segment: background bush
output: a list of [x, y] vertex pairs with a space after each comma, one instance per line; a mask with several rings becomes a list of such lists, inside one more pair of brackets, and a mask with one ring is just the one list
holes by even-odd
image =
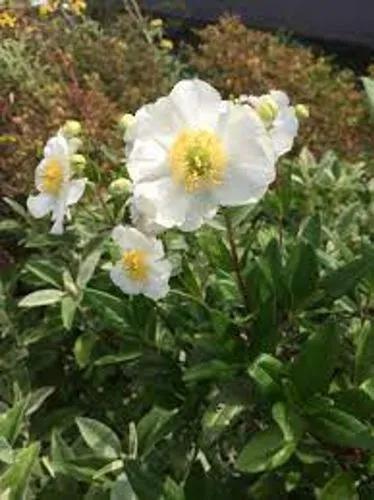
[[46, 138], [66, 120], [72, 118], [80, 120], [86, 133], [90, 136], [96, 161], [100, 162], [103, 172], [118, 167], [117, 156], [105, 153], [111, 150], [122, 154], [122, 143], [116, 124], [122, 113], [135, 111], [140, 105], [154, 99], [168, 90], [176, 77], [170, 56], [158, 48], [157, 43], [149, 43], [138, 25], [124, 15], [116, 24], [105, 30], [97, 23], [88, 19], [74, 22], [73, 27], [57, 16], [43, 22], [33, 18], [23, 17], [16, 29], [3, 31], [4, 35], [0, 45], [0, 97], [1, 113], [0, 117], [4, 134], [1, 139], [2, 155], [0, 162], [1, 194], [23, 193], [29, 189], [35, 160]]
[[373, 132], [368, 119], [368, 113], [364, 101], [360, 83], [352, 71], [338, 69], [326, 56], [316, 56], [311, 49], [280, 41], [278, 36], [246, 28], [236, 17], [224, 17], [216, 24], [209, 25], [198, 32], [199, 41], [197, 51], [191, 51], [189, 61], [199, 75], [207, 79], [227, 96], [252, 93], [261, 94], [272, 88], [286, 89], [293, 101], [304, 103], [309, 106], [311, 117], [302, 129], [299, 139], [301, 144], [307, 144], [314, 151], [319, 153], [332, 148], [351, 158], [358, 156], [369, 149], [372, 153], [373, 141]]

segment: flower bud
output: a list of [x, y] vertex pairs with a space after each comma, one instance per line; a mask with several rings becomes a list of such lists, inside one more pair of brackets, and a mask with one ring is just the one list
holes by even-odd
[[127, 113], [123, 115], [119, 121], [119, 125], [120, 129], [124, 132], [128, 130], [135, 122], [135, 116], [129, 113]]
[[67, 137], [73, 137], [77, 136], [81, 133], [82, 129], [80, 122], [79, 122], [75, 120], [67, 120], [62, 129], [63, 134]]
[[278, 112], [278, 106], [276, 102], [270, 97], [265, 97], [267, 98], [262, 99], [258, 106], [256, 110], [258, 114], [264, 123], [269, 124], [267, 123], [271, 123], [276, 119]]
[[74, 171], [75, 174], [80, 175], [84, 172], [86, 165], [87, 162], [85, 156], [81, 154], [74, 154], [71, 159], [72, 167]]
[[109, 185], [108, 192], [113, 196], [124, 196], [130, 194], [132, 191], [132, 185], [131, 181], [125, 178], [119, 178], [115, 180]]
[[164, 50], [169, 51], [173, 50], [174, 46], [173, 41], [169, 39], [163, 38], [160, 42], [160, 48]]
[[310, 116], [310, 111], [308, 107], [307, 106], [302, 104], [299, 104], [295, 106], [295, 111], [296, 115], [299, 120], [306, 119], [308, 119]]
[[151, 28], [161, 28], [163, 25], [163, 20], [159, 18], [158, 18], [151, 20], [150, 25]]

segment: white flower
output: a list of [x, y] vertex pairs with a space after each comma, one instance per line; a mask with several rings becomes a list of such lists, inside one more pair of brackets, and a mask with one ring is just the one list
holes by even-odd
[[290, 106], [290, 102], [288, 97], [284, 92], [273, 90], [268, 94], [258, 97], [252, 96], [248, 96], [248, 101], [253, 107], [259, 115], [268, 129], [277, 158], [277, 159], [292, 149], [295, 138], [298, 132], [299, 124], [294, 107]]
[[262, 197], [275, 176], [275, 158], [270, 139], [265, 127], [256, 112], [245, 107], [223, 101], [217, 91], [205, 82], [196, 79], [180, 81], [168, 96], [142, 108], [135, 114], [136, 121], [132, 129], [127, 168], [134, 183], [134, 199], [147, 200], [153, 210], [152, 221], [158, 225], [168, 228], [175, 226], [183, 230], [194, 230], [201, 226], [205, 220], [213, 218], [219, 206], [239, 205], [255, 201]]
[[132, 224], [142, 232], [149, 235], [156, 235], [161, 233], [165, 231], [165, 227], [160, 225], [155, 222], [154, 218], [155, 212], [155, 208], [152, 201], [138, 194], [137, 196], [132, 196], [130, 200], [130, 212]]
[[132, 227], [119, 225], [112, 231], [112, 237], [121, 249], [122, 253], [121, 258], [112, 269], [110, 273], [111, 278], [116, 285], [125, 293], [130, 295], [143, 294], [152, 299], [157, 300], [166, 296], [169, 290], [168, 282], [171, 274], [171, 263], [164, 256], [163, 244], [155, 238], [146, 236], [136, 229]]
[[44, 149], [44, 158], [37, 167], [35, 173], [35, 184], [39, 194], [35, 196], [30, 195], [27, 201], [27, 206], [31, 214], [36, 218], [41, 218], [51, 212], [54, 223], [51, 230], [52, 234], [63, 234], [63, 221], [69, 206], [77, 203], [83, 194], [85, 187], [86, 179], [71, 180], [71, 171], [70, 167], [71, 149], [69, 143], [61, 134], [50, 139]]

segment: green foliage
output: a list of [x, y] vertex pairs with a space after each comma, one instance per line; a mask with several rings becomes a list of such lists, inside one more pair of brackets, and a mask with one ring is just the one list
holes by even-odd
[[[0, 485], [13, 498], [59, 498], [165, 500], [248, 498], [348, 499], [373, 497], [373, 486], [370, 479], [374, 449], [373, 421], [374, 409], [373, 336], [373, 254], [370, 223], [371, 197], [366, 164], [348, 164], [329, 151], [318, 161], [305, 149], [298, 159], [281, 163], [277, 184], [256, 207], [232, 209], [195, 234], [168, 233], [165, 242], [175, 267], [171, 294], [157, 305], [145, 298], [119, 295], [107, 275], [108, 263], [115, 255], [108, 237], [112, 225], [123, 218], [124, 208], [117, 198], [103, 193], [105, 210], [99, 197], [91, 196], [75, 210], [74, 219], [63, 237], [47, 236], [45, 222], [30, 219], [19, 204], [8, 200], [8, 225], [3, 237], [15, 241], [21, 250], [16, 265], [3, 269], [1, 281], [1, 325], [2, 329], [0, 395], [4, 403], [0, 417]], [[244, 301], [237, 283], [225, 229], [227, 217], [231, 218], [248, 301]]]

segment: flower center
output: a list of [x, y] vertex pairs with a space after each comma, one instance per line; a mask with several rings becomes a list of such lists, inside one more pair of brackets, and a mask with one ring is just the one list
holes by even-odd
[[213, 187], [222, 183], [227, 163], [227, 156], [223, 145], [220, 139], [212, 132], [208, 130], [185, 130], [178, 135], [172, 146], [169, 154], [170, 166], [174, 180], [179, 183], [183, 184], [187, 192], [192, 192]]
[[147, 263], [147, 253], [142, 250], [128, 250], [123, 253], [122, 258], [122, 263], [125, 270], [133, 281], [144, 281], [147, 279], [149, 271], [149, 267]]
[[52, 159], [47, 162], [42, 178], [42, 185], [44, 191], [50, 194], [56, 195], [60, 191], [63, 181], [63, 170], [61, 165], [56, 159]]

